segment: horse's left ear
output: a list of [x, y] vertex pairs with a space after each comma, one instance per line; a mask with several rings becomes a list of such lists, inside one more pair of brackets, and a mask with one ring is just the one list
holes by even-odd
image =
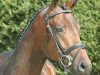
[[78, 0], [70, 0], [65, 4], [67, 8], [68, 7], [70, 9], [71, 9], [76, 5], [77, 1]]
[[59, 2], [59, 0], [52, 0], [52, 2], [49, 7], [48, 12], [49, 13], [54, 9], [56, 8]]

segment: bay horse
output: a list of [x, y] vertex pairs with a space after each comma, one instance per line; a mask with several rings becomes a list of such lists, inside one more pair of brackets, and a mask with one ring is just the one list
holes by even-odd
[[91, 62], [83, 45], [80, 40], [80, 27], [78, 23], [75, 20], [71, 12], [71, 10], [74, 6], [76, 4], [77, 0], [70, 0], [64, 5], [60, 4], [59, 1], [60, 0], [52, 0], [52, 3], [47, 7], [38, 12], [29, 22], [28, 25], [23, 33], [23, 34], [19, 41], [17, 46], [12, 54], [8, 57], [7, 56], [4, 62], [0, 64], [0, 75], [40, 75], [42, 70], [43, 66], [47, 59], [56, 61], [56, 62], [60, 63], [60, 64], [64, 70], [64, 74], [66, 75], [67, 72], [66, 71], [69, 66], [71, 67], [73, 75], [90, 75], [90, 74], [92, 67]]

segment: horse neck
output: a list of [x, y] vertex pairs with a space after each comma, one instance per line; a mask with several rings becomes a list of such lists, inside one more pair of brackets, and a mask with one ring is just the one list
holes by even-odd
[[40, 75], [40, 73], [42, 69], [44, 63], [46, 59], [46, 58], [43, 52], [43, 46], [44, 44], [43, 45], [44, 40], [43, 42], [44, 38], [43, 40], [44, 36], [43, 27], [40, 27], [40, 24], [44, 24], [40, 21], [43, 19], [39, 17], [39, 18], [37, 17], [41, 15], [38, 15], [28, 28], [19, 42], [16, 49], [15, 50], [15, 51], [12, 56], [9, 63], [8, 64], [4, 73], [4, 75]]

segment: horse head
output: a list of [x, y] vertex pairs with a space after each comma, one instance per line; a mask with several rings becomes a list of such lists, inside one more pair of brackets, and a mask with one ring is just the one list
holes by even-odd
[[65, 69], [70, 66], [73, 70], [73, 74], [76, 75], [90, 75], [91, 69], [92, 69], [91, 62], [87, 54], [86, 50], [84, 46], [81, 42], [80, 37], [80, 26], [76, 21], [71, 12], [71, 10], [77, 2], [77, 0], [70, 0], [64, 5], [59, 4], [59, 0], [53, 0], [51, 4], [45, 11], [46, 11], [45, 16], [46, 35], [46, 50], [44, 50], [44, 54], [45, 54], [47, 58], [60, 62], [60, 63], [64, 69]]

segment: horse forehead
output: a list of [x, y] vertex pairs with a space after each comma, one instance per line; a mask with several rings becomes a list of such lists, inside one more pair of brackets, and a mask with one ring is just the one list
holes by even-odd
[[52, 20], [54, 24], [55, 23], [56, 25], [69, 26], [67, 25], [73, 26], [77, 23], [76, 22], [74, 19], [73, 15], [70, 13], [65, 13], [67, 14], [62, 14], [56, 15], [56, 17]]
[[74, 28], [78, 27], [76, 25], [77, 23], [74, 18], [72, 14], [70, 13], [66, 13], [68, 14], [65, 14], [62, 20], [65, 26], [66, 25], [72, 27], [76, 27]]
[[65, 14], [59, 14], [57, 15], [51, 19], [51, 23], [52, 22], [56, 25], [61, 25], [65, 23], [67, 19], [65, 18]]
[[74, 21], [75, 22], [73, 15], [71, 13], [67, 13], [69, 14], [66, 14], [66, 18], [72, 22]]

